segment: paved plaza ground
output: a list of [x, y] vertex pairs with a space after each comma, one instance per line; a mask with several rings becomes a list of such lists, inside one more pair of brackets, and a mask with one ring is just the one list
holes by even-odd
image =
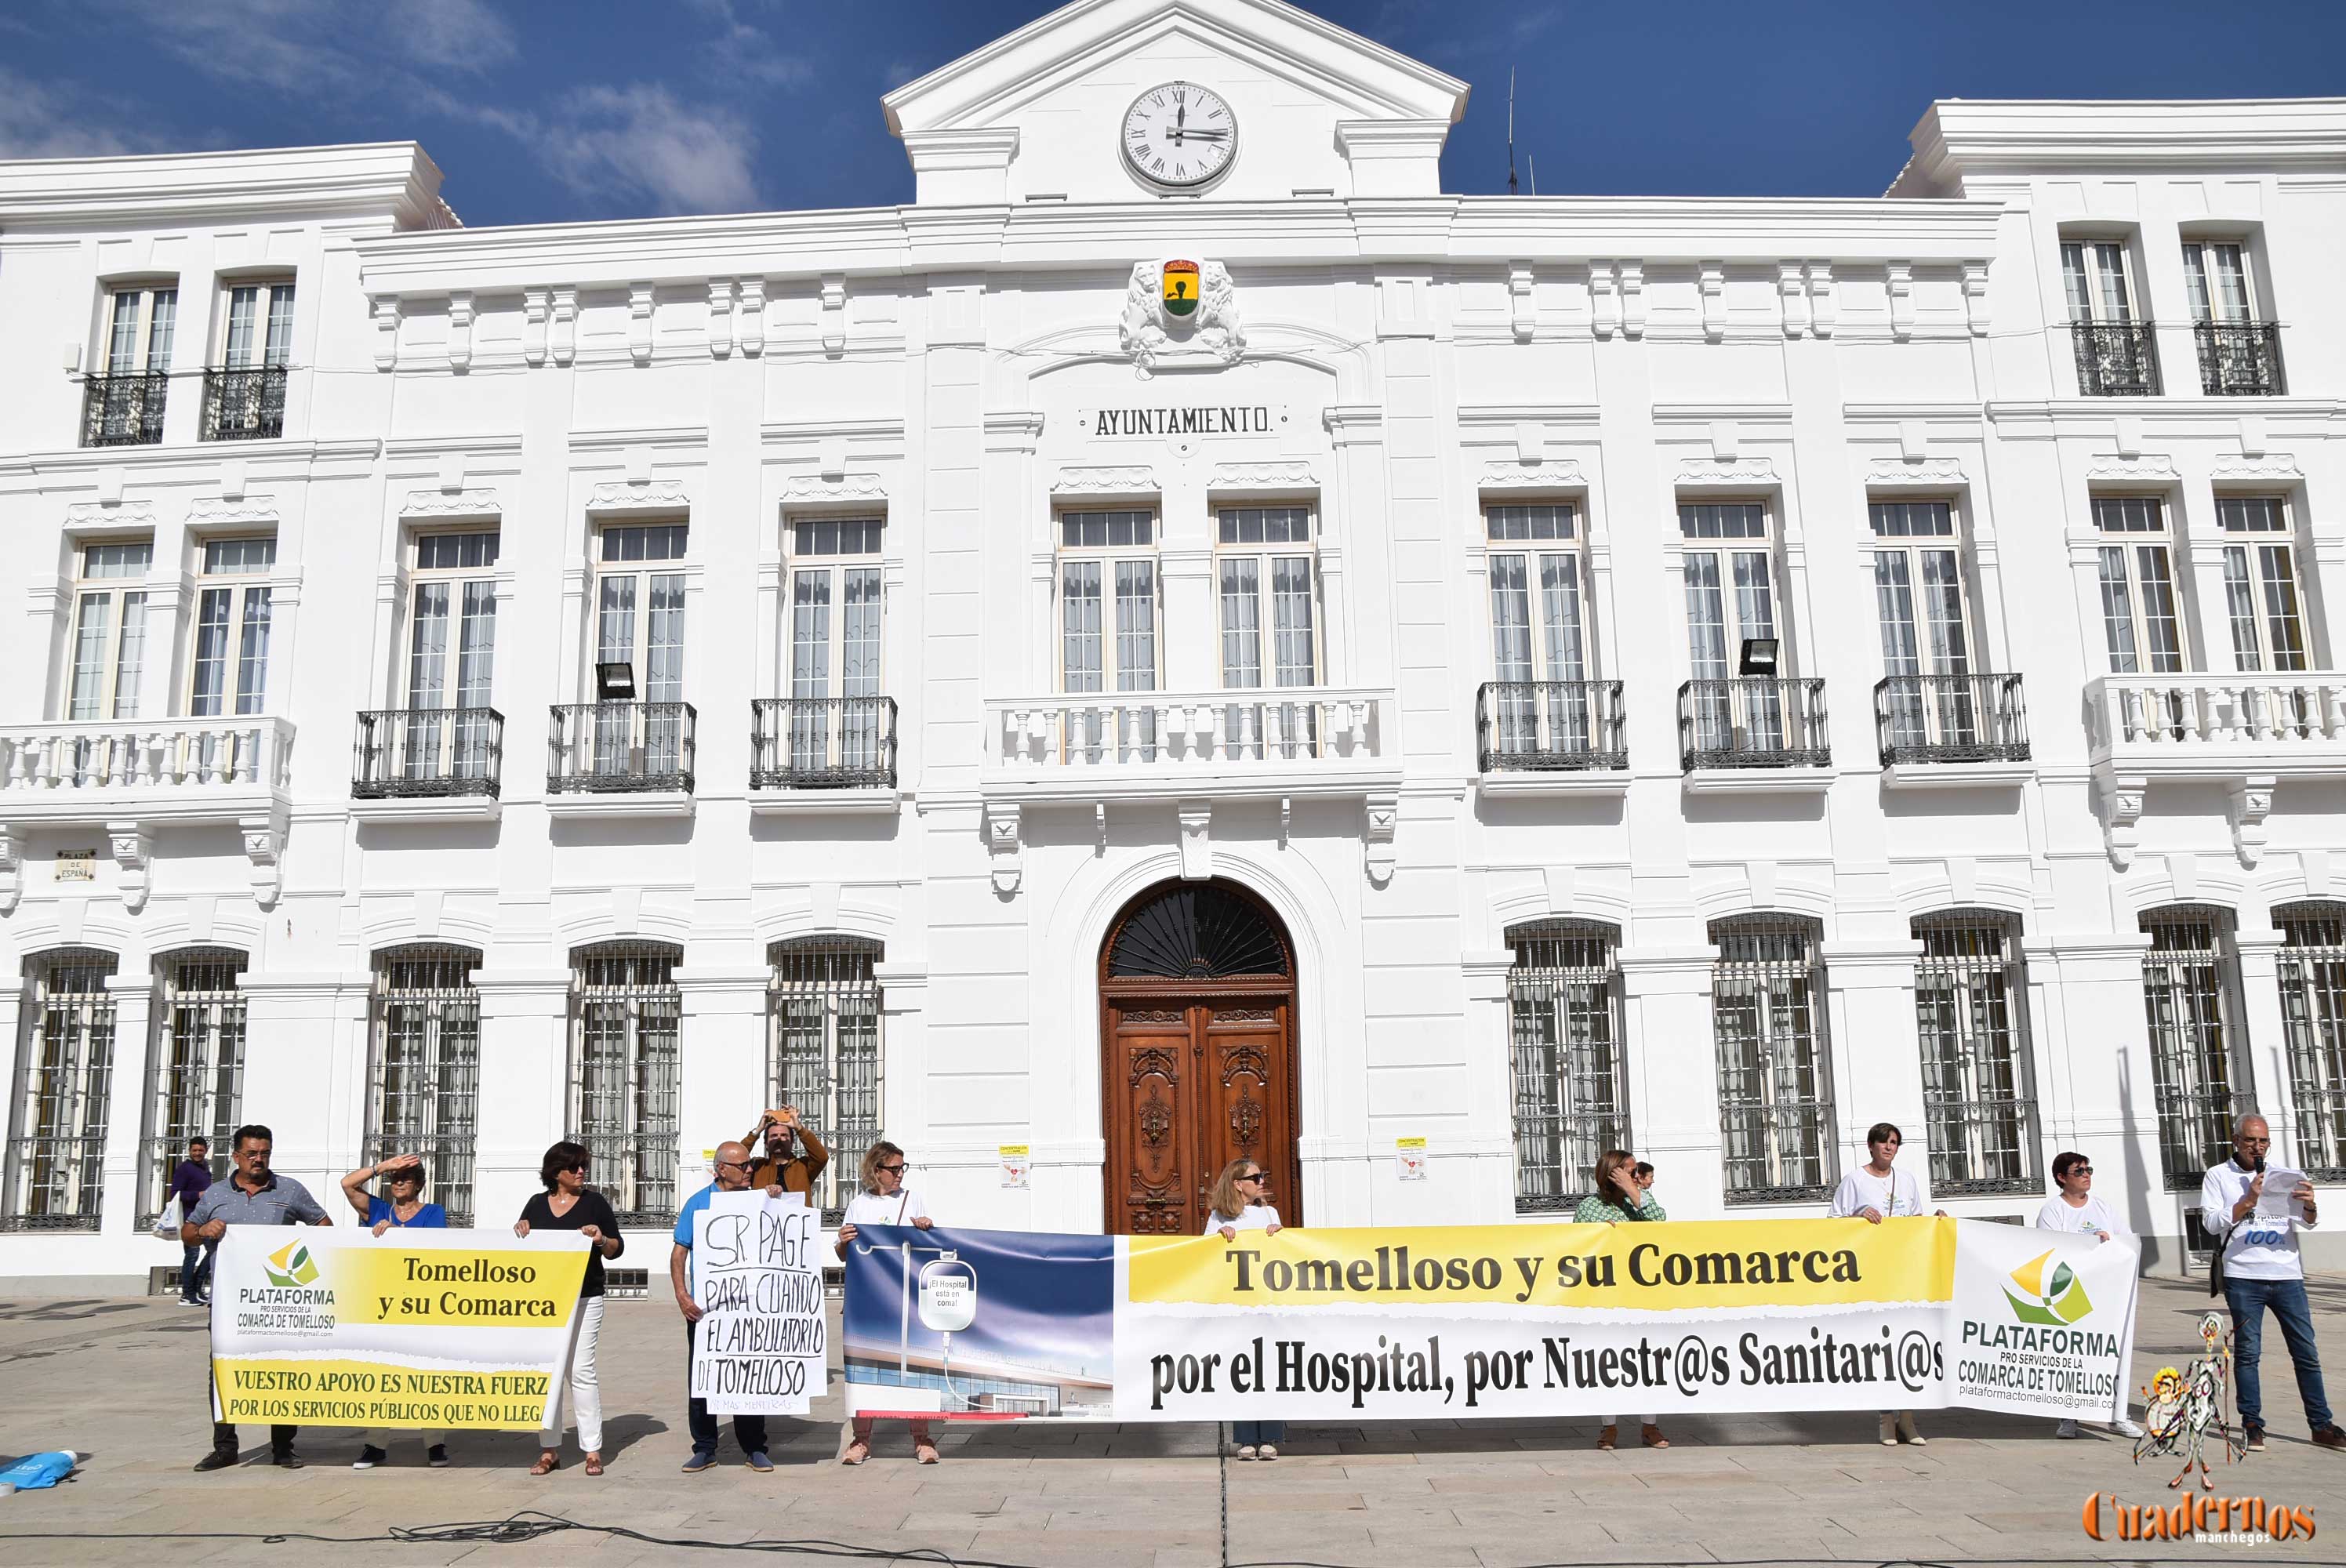
[[[302, 1433], [303, 1471], [268, 1467], [265, 1432], [247, 1428], [247, 1464], [219, 1474], [190, 1472], [209, 1446], [203, 1315], [161, 1299], [0, 1300], [0, 1451], [75, 1448], [83, 1457], [76, 1479], [52, 1491], [0, 1499], [0, 1563], [437, 1563], [598, 1565], [743, 1559], [573, 1532], [523, 1543], [435, 1543], [380, 1540], [393, 1527], [501, 1518], [523, 1508], [707, 1543], [804, 1538], [1007, 1564], [1140, 1564], [1204, 1568], [1220, 1563], [1220, 1472], [1207, 1428], [1158, 1426], [994, 1428], [949, 1431], [942, 1466], [914, 1468], [900, 1428], [860, 1471], [840, 1467], [837, 1394], [817, 1405], [820, 1421], [776, 1421], [773, 1475], [751, 1474], [728, 1440], [719, 1471], [685, 1477], [684, 1338], [668, 1300], [615, 1302], [602, 1340], [608, 1473], [527, 1477], [535, 1440], [525, 1434], [460, 1434], [452, 1469], [428, 1471], [413, 1440], [394, 1448], [392, 1468], [353, 1473], [354, 1434], [318, 1428]], [[2043, 1421], [1955, 1410], [1923, 1417], [1927, 1448], [1882, 1449], [1868, 1414], [1673, 1419], [1668, 1451], [1595, 1452], [1593, 1420], [1296, 1426], [1278, 1464], [1229, 1464], [1229, 1562], [1517, 1568], [1535, 1563], [1752, 1562], [2346, 1561], [2346, 1456], [2311, 1448], [2280, 1336], [2269, 1327], [2262, 1368], [2274, 1441], [2267, 1452], [2217, 1472], [2217, 1492], [2315, 1507], [2317, 1539], [2268, 1546], [2092, 1543], [2081, 1527], [2082, 1503], [2096, 1489], [2131, 1502], [2167, 1501], [2166, 1471], [2130, 1463], [2131, 1444], [2106, 1437], [2058, 1442]], [[2205, 1288], [2170, 1279], [2145, 1287], [2135, 1380], [2193, 1350]], [[2326, 1275], [2311, 1286], [2334, 1399], [2346, 1392], [2346, 1277]], [[282, 1531], [372, 1539], [347, 1546], [203, 1538], [202, 1532]], [[102, 1540], [106, 1532], [156, 1532], [185, 1540]], [[5, 1540], [28, 1532], [65, 1532], [67, 1539]]]

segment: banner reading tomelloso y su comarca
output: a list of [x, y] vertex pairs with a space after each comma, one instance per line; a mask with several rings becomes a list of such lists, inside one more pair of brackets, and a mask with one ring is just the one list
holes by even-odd
[[868, 1227], [850, 1251], [844, 1318], [846, 1392], [851, 1411], [990, 1419], [1169, 1420], [1478, 1418], [1637, 1411], [1862, 1410], [1961, 1406], [2095, 1420], [2124, 1413], [2138, 1259], [2130, 1245], [1982, 1222], [1919, 1218], [1887, 1221], [1809, 1220], [1241, 1232], [1238, 1238], [1107, 1237]]
[[504, 1231], [391, 1229], [379, 1238], [364, 1228], [231, 1227], [216, 1257], [210, 1329], [216, 1418], [241, 1422], [362, 1427], [538, 1430], [567, 1373], [574, 1319], [587, 1257], [586, 1241], [575, 1232], [547, 1232], [523, 1238]]

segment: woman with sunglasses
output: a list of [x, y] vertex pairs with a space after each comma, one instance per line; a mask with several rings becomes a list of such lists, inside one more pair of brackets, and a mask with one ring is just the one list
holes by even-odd
[[525, 1237], [534, 1229], [573, 1230], [589, 1241], [588, 1259], [574, 1319], [569, 1381], [550, 1409], [550, 1425], [540, 1432], [541, 1454], [529, 1473], [542, 1477], [557, 1469], [564, 1426], [562, 1399], [567, 1397], [570, 1416], [576, 1421], [586, 1475], [602, 1475], [602, 1420], [597, 1355], [607, 1296], [606, 1260], [618, 1258], [625, 1246], [616, 1216], [606, 1198], [586, 1185], [589, 1155], [582, 1145], [566, 1141], [556, 1143], [546, 1151], [541, 1166], [542, 1192], [530, 1197], [514, 1228], [515, 1236]]
[[[1261, 1229], [1268, 1237], [1283, 1228], [1277, 1209], [1270, 1204], [1267, 1175], [1258, 1162], [1241, 1158], [1224, 1166], [1211, 1190], [1209, 1210], [1203, 1235], [1219, 1235], [1226, 1241], [1235, 1240], [1240, 1230]], [[1236, 1457], [1243, 1461], [1275, 1461], [1278, 1457], [1277, 1444], [1286, 1440], [1283, 1421], [1239, 1421], [1232, 1423]]]
[[[2035, 1222], [2037, 1228], [2076, 1234], [2092, 1234], [2104, 1245], [2128, 1233], [2110, 1206], [2092, 1192], [2093, 1167], [2086, 1156], [2072, 1150], [2056, 1155], [2052, 1168], [2058, 1191], [2039, 1210]], [[2143, 1430], [2128, 1418], [2122, 1417], [2110, 1424], [2113, 1431], [2128, 1438], [2140, 1438]], [[2056, 1425], [2055, 1437], [2074, 1440], [2081, 1435], [2079, 1424], [2075, 1418], [2064, 1418]]]
[[[836, 1255], [843, 1260], [863, 1225], [908, 1226], [926, 1231], [933, 1223], [922, 1198], [903, 1185], [906, 1154], [895, 1144], [882, 1139], [869, 1147], [861, 1165], [861, 1189], [846, 1206], [837, 1235]], [[860, 1465], [870, 1456], [873, 1416], [860, 1413], [852, 1418], [850, 1441], [842, 1456], [842, 1465]], [[940, 1456], [927, 1420], [915, 1418], [910, 1420], [916, 1461], [922, 1464], [937, 1464]]]
[[[392, 1228], [447, 1228], [448, 1221], [444, 1206], [423, 1201], [426, 1175], [422, 1156], [409, 1152], [353, 1170], [341, 1180], [342, 1192], [361, 1219], [378, 1238]], [[367, 1471], [387, 1462], [391, 1429], [378, 1429], [366, 1432], [360, 1456], [352, 1463], [353, 1471]], [[426, 1445], [427, 1464], [435, 1468], [449, 1465], [444, 1431], [426, 1428], [421, 1434]], [[388, 1196], [370, 1194], [367, 1185], [379, 1177]]]

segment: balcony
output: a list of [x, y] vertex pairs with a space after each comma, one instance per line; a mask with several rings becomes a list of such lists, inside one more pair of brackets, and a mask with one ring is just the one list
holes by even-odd
[[2150, 785], [2162, 782], [2214, 783], [2225, 787], [2236, 851], [2252, 868], [2260, 855], [2275, 786], [2283, 779], [2346, 780], [2346, 675], [2336, 672], [2242, 672], [2228, 674], [2112, 675], [2094, 680], [2086, 687], [2090, 763], [2101, 790], [2109, 853], [2121, 869], [2130, 862], [2136, 828]]
[[363, 711], [357, 716], [352, 780], [353, 814], [364, 820], [495, 820], [500, 793], [504, 718], [496, 710], [484, 708], [432, 708]]
[[281, 365], [261, 367], [207, 370], [204, 373], [204, 402], [199, 438], [206, 442], [275, 439], [282, 435], [285, 408], [287, 368]]
[[2194, 326], [2203, 393], [2209, 396], [2280, 396], [2286, 392], [2280, 357], [2278, 323], [2200, 323]]
[[1186, 794], [1274, 796], [1353, 794], [1398, 783], [1400, 770], [1392, 691], [1300, 688], [1190, 692], [1075, 693], [987, 702], [985, 771], [989, 792], [1021, 799], [1172, 798]]
[[1590, 793], [1622, 793], [1627, 786], [1626, 719], [1621, 682], [1484, 682], [1476, 693], [1478, 789], [1483, 795]]
[[551, 709], [547, 788], [549, 810], [560, 816], [690, 816], [695, 779], [697, 712], [688, 702], [613, 701], [555, 706]]
[[884, 695], [842, 697], [770, 698], [752, 701], [752, 758], [750, 781], [753, 812], [895, 809], [897, 703]]
[[2080, 392], [2086, 396], [2157, 396], [2161, 390], [2155, 341], [2155, 325], [2149, 322], [2074, 322], [2072, 328]]
[[89, 375], [85, 378], [82, 446], [90, 448], [161, 443], [164, 433], [164, 419], [169, 380], [168, 372], [158, 372]]
[[1679, 744], [1686, 788], [1691, 794], [1821, 790], [1830, 782], [1831, 754], [1823, 680], [1815, 678], [1750, 677], [1690, 680], [1680, 687], [1678, 697]]
[[1875, 685], [1874, 704], [1879, 755], [1887, 787], [2010, 786], [2029, 777], [2031, 753], [2020, 675], [1892, 676]]

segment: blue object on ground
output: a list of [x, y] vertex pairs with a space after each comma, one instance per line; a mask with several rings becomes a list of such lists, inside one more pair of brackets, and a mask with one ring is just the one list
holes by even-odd
[[0, 1470], [0, 1482], [12, 1484], [18, 1492], [51, 1488], [75, 1469], [78, 1458], [74, 1451], [56, 1451], [25, 1457]]

